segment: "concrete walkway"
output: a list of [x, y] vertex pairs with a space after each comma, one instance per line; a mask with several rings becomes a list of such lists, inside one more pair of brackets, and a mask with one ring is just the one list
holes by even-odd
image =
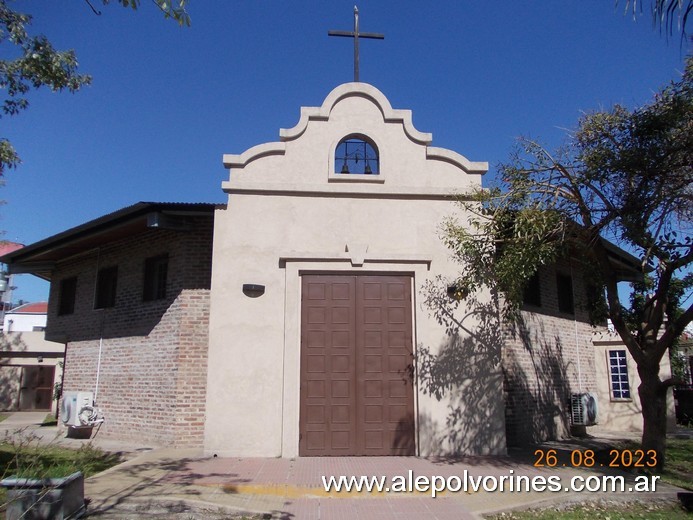
[[[635, 476], [598, 465], [592, 470], [570, 467], [571, 450], [604, 449], [613, 443], [615, 439], [594, 439], [546, 444], [543, 449], [555, 449], [559, 461], [556, 468], [535, 467], [533, 450], [514, 453], [504, 457], [470, 457], [438, 460], [409, 457], [365, 457], [274, 459], [264, 458], [226, 458], [204, 457], [200, 450], [150, 449], [97, 438], [92, 442], [106, 450], [125, 452], [128, 461], [84, 481], [89, 517], [110, 519], [179, 518], [220, 519], [245, 515], [255, 519], [346, 519], [357, 518], [380, 519], [473, 519], [487, 513], [526, 507], [600, 499], [617, 500], [655, 500], [676, 501], [679, 489], [658, 483], [656, 492], [629, 493], [564, 491], [573, 476], [584, 477], [606, 475], [624, 476], [628, 486], [632, 486]], [[467, 489], [456, 492], [445, 492], [432, 499], [431, 492], [325, 491], [321, 480], [322, 476], [385, 476], [388, 488], [398, 479], [406, 485], [417, 477], [455, 477], [475, 481], [480, 477], [506, 477], [505, 492]], [[561, 477], [561, 492], [508, 491], [509, 477]], [[71, 439], [59, 439], [60, 444], [82, 443]]]
[[388, 519], [476, 519], [485, 513], [546, 503], [574, 501], [579, 502], [599, 497], [619, 500], [655, 498], [674, 501], [679, 489], [659, 484], [656, 493], [580, 493], [572, 491], [555, 493], [532, 491], [510, 492], [475, 490], [445, 492], [433, 499], [430, 492], [326, 492], [322, 484], [321, 475], [386, 476], [388, 485], [394, 482], [393, 477], [423, 476], [464, 477], [465, 473], [472, 479], [491, 476], [561, 477], [561, 486], [567, 486], [572, 476], [608, 475], [624, 475], [630, 486], [633, 482], [633, 475], [600, 469], [594, 472], [565, 467], [555, 468], [538, 468], [520, 457], [469, 457], [457, 460], [435, 460], [410, 457], [364, 457], [276, 459], [244, 458], [240, 459], [203, 457], [196, 451], [159, 449], [142, 455], [106, 472], [87, 480], [85, 493], [92, 500], [88, 509], [93, 512], [116, 511], [135, 504], [145, 507], [168, 505], [173, 512], [184, 504], [198, 511], [200, 518], [210, 518], [209, 514], [217, 510], [266, 514], [259, 518], [298, 519], [328, 519], [351, 518]]
[[44, 411], [38, 412], [15, 412], [8, 416], [4, 421], [0, 422], [0, 429], [8, 431], [19, 428], [35, 426], [40, 426], [48, 414], [50, 412]]
[[48, 413], [47, 411], [39, 412], [23, 412], [13, 413], [0, 423], [0, 439], [6, 435], [12, 435], [21, 430], [26, 435], [31, 435], [41, 442], [55, 444], [76, 449], [85, 444], [90, 443], [106, 451], [120, 453], [128, 457], [134, 456], [138, 453], [144, 451], [151, 451], [152, 448], [141, 443], [116, 441], [99, 437], [97, 432], [94, 439], [78, 439], [66, 438], [63, 430], [59, 430], [57, 425], [49, 426], [41, 426]]

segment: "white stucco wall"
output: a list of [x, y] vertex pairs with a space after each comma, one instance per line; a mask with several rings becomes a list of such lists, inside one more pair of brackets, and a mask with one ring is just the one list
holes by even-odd
[[[300, 122], [292, 129], [281, 131], [282, 142], [259, 145], [242, 154], [224, 156], [224, 164], [232, 170], [223, 188], [229, 196], [227, 209], [219, 210], [215, 218], [205, 452], [228, 456], [295, 457], [298, 453], [300, 389], [300, 277], [303, 272], [395, 273], [413, 276], [414, 353], [417, 360], [437, 365], [436, 378], [429, 373], [415, 382], [418, 455], [505, 452], [505, 436], [499, 339], [488, 331], [499, 330], [493, 307], [487, 300], [453, 305], [446, 301], [436, 310], [426, 303], [426, 282], [435, 281], [435, 288], [445, 294], [445, 279], [453, 280], [458, 270], [438, 235], [442, 220], [458, 211], [448, 195], [479, 187], [487, 163], [473, 163], [457, 153], [430, 147], [431, 137], [412, 128], [410, 111], [393, 110], [380, 91], [362, 82], [338, 86], [319, 108], [302, 108]], [[342, 138], [355, 133], [370, 137], [380, 150], [380, 176], [334, 175], [334, 149]], [[256, 299], [244, 295], [241, 286], [248, 283], [265, 285], [265, 293]]]
[[[631, 432], [642, 433], [643, 426], [642, 411], [638, 389], [641, 383], [635, 361], [618, 335], [612, 332], [601, 332], [595, 334], [593, 340], [595, 352], [598, 405], [598, 424], [588, 429], [588, 434], [602, 431], [611, 432]], [[627, 399], [613, 399], [610, 380], [609, 350], [625, 350], [631, 398]], [[676, 424], [673, 394], [670, 388], [667, 400], [667, 427], [669, 431], [674, 431]], [[671, 369], [668, 353], [660, 361], [660, 379], [665, 380], [671, 377]]]
[[60, 358], [64, 354], [65, 346], [64, 344], [46, 340], [44, 331], [30, 331], [28, 332], [18, 332], [0, 333], [0, 354], [5, 355], [10, 355], [14, 353], [21, 356], [25, 354], [34, 356], [42, 354], [46, 357], [56, 357]]
[[4, 318], [3, 330], [6, 332], [22, 332], [33, 331], [35, 327], [46, 327], [47, 315], [45, 314], [31, 314], [11, 313], [7, 313]]

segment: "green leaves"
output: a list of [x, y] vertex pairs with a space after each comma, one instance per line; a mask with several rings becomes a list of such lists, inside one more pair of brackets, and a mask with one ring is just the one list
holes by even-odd
[[[44, 35], [30, 36], [27, 29], [32, 19], [30, 15], [17, 12], [7, 6], [7, 0], [0, 0], [0, 43], [13, 44], [16, 58], [0, 60], [0, 88], [5, 91], [4, 98], [0, 103], [1, 109], [0, 116], [13, 116], [28, 108], [30, 102], [26, 97], [30, 90], [46, 87], [54, 91], [66, 90], [74, 92], [91, 83], [91, 76], [78, 73], [78, 64], [74, 50], [60, 51], [56, 50]], [[163, 13], [165, 17], [173, 19], [181, 25], [190, 26], [190, 18], [186, 10], [187, 0], [153, 0], [155, 4]], [[21, 162], [18, 155], [7, 139], [0, 138], [0, 177], [9, 169], [14, 168]], [[122, 6], [137, 9], [140, 5], [140, 0], [117, 0]], [[111, 0], [102, 0], [104, 5], [108, 5]], [[98, 14], [89, 1], [86, 2]]]
[[7, 169], [16, 168], [20, 161], [19, 157], [10, 143], [7, 139], [0, 138], [0, 177], [2, 177]]
[[[477, 195], [477, 203], [461, 199], [460, 203], [469, 215], [465, 223], [449, 220], [444, 225], [443, 234], [446, 245], [453, 250], [455, 257], [462, 266], [463, 274], [458, 282], [467, 292], [475, 292], [485, 286], [505, 294], [505, 313], [512, 314], [519, 310], [525, 286], [540, 266], [554, 261], [565, 247], [566, 225], [560, 213], [553, 211], [545, 211], [531, 204], [525, 204], [528, 200], [528, 192], [521, 187], [517, 191], [503, 192], [492, 190]], [[478, 200], [484, 201], [480, 210]]]
[[618, 232], [618, 238], [628, 241], [638, 250], [648, 255], [647, 263], [652, 255], [662, 261], [669, 261], [690, 249], [690, 233], [677, 233], [678, 229], [687, 227], [691, 221], [691, 203], [693, 175], [693, 62], [689, 57], [682, 80], [667, 87], [656, 96], [653, 102], [632, 112], [618, 106], [608, 112], [597, 112], [583, 117], [574, 138], [576, 159], [582, 164], [582, 177], [608, 196], [611, 207], [599, 208], [613, 214], [613, 221]]
[[[29, 107], [29, 102], [25, 95], [33, 88], [47, 87], [54, 91], [67, 90], [73, 92], [90, 83], [91, 77], [77, 73], [78, 64], [73, 51], [56, 51], [45, 36], [29, 36], [25, 27], [31, 23], [31, 16], [15, 12], [8, 7], [5, 0], [0, 0], [0, 43], [7, 42], [15, 45], [19, 56], [14, 59], [0, 60], [0, 86], [6, 93], [2, 102], [2, 115], [12, 116]], [[16, 167], [21, 160], [7, 139], [0, 139], [0, 177], [7, 169]]]
[[[693, 10], [693, 2], [690, 0], [650, 0], [650, 7], [653, 23], [654, 25], [659, 27], [660, 31], [663, 29], [667, 34], [672, 34], [675, 29], [681, 31], [682, 35], [682, 42], [686, 37], [686, 30], [689, 16]], [[632, 11], [634, 18], [637, 13], [642, 11], [642, 1], [634, 0], [625, 0], [625, 12]]]
[[[161, 10], [166, 18], [170, 18], [174, 20], [181, 26], [190, 26], [191, 22], [190, 17], [186, 10], [187, 0], [177, 0], [173, 1], [169, 0], [153, 0], [154, 4]], [[131, 8], [137, 10], [141, 4], [140, 0], [117, 0], [122, 6]], [[111, 0], [102, 0], [104, 5], [108, 5]]]
[[[604, 286], [610, 294], [608, 312], [612, 319], [622, 324], [620, 332], [629, 335], [618, 298], [617, 283], [624, 279], [651, 276], [653, 281], [649, 315], [627, 320], [643, 328], [642, 336], [656, 337], [673, 302], [686, 300], [674, 295], [674, 280], [688, 270], [693, 258], [693, 221], [693, 59], [689, 58], [685, 72], [681, 80], [663, 89], [649, 105], [630, 111], [621, 106], [585, 115], [563, 148], [552, 154], [533, 139], [520, 139], [508, 162], [499, 166], [500, 186], [470, 194], [459, 201], [464, 213], [463, 221], [447, 221], [443, 229], [444, 240], [461, 266], [460, 284], [471, 292], [486, 286], [504, 293], [507, 311], [514, 312], [521, 306], [524, 286], [539, 267], [565, 257], [584, 264], [584, 272], [590, 275], [590, 293], [599, 294]], [[674, 334], [691, 322], [692, 308], [677, 318], [671, 333], [663, 338], [657, 352], [661, 355]], [[615, 243], [638, 258], [627, 261], [628, 268], [614, 259], [614, 250], [605, 241]]]

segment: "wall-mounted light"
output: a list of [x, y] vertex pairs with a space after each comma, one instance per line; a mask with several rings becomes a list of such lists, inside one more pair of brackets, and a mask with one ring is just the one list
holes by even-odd
[[469, 295], [468, 290], [460, 285], [455, 283], [455, 284], [448, 285], [447, 290], [447, 296], [451, 299], [459, 301], [464, 299]]
[[256, 298], [264, 294], [265, 290], [265, 286], [260, 284], [243, 284], [242, 289], [245, 295], [252, 298]]

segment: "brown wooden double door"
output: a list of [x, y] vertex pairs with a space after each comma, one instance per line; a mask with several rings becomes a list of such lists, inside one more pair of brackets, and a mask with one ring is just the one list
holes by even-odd
[[411, 277], [382, 275], [302, 275], [301, 385], [299, 456], [415, 455], [412, 334]]
[[27, 366], [23, 367], [21, 381], [19, 399], [19, 410], [25, 411], [36, 410], [50, 410], [52, 402], [55, 371], [55, 366], [43, 365], [37, 366]]

